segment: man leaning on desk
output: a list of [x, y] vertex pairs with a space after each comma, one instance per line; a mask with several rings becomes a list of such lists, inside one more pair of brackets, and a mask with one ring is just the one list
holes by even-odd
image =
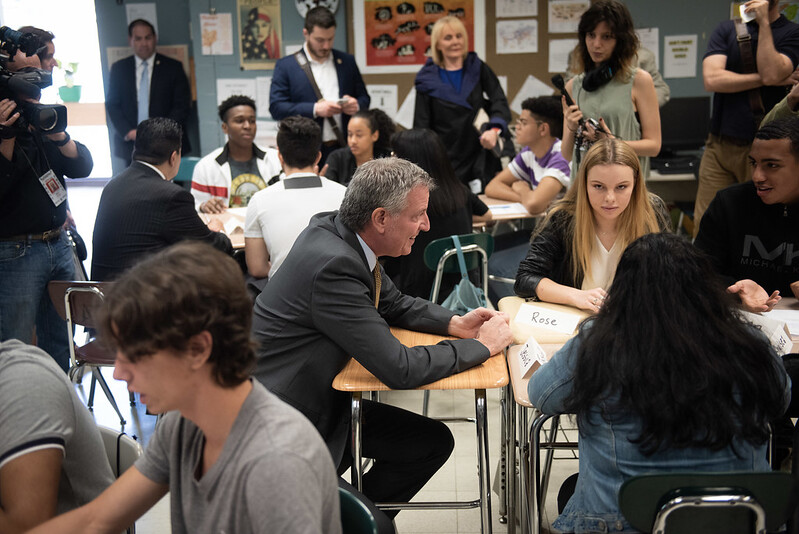
[[[305, 414], [324, 437], [340, 474], [350, 466], [350, 394], [333, 390], [331, 382], [352, 356], [391, 389], [414, 388], [478, 365], [507, 346], [512, 339], [506, 314], [481, 308], [460, 317], [430, 301], [401, 294], [387, 276], [381, 274], [378, 257], [408, 255], [418, 233], [430, 229], [426, 212], [432, 180], [420, 167], [399, 158], [378, 158], [359, 167], [348, 188], [339, 212], [317, 214], [299, 237], [281, 267], [255, 302], [253, 330], [259, 345], [255, 376], [271, 391]], [[364, 456], [375, 459], [374, 467], [363, 477], [363, 493], [374, 502], [408, 501], [448, 459], [453, 447], [453, 436], [444, 424], [398, 408], [364, 400], [362, 445]], [[462, 338], [433, 346], [405, 347], [390, 333], [390, 326]]]

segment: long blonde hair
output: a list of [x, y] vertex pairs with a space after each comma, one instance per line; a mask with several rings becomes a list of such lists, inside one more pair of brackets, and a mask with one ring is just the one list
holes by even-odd
[[431, 31], [431, 42], [430, 46], [432, 59], [435, 64], [440, 67], [444, 67], [444, 62], [443, 53], [437, 49], [437, 45], [445, 26], [450, 26], [454, 31], [463, 33], [464, 39], [464, 48], [463, 57], [466, 58], [469, 48], [469, 40], [468, 33], [462, 21], [456, 16], [449, 15], [441, 18], [436, 21]]
[[618, 231], [617, 242], [623, 251], [634, 240], [646, 234], [660, 231], [660, 226], [644, 181], [641, 175], [639, 159], [631, 147], [623, 141], [613, 138], [605, 138], [594, 143], [585, 156], [581, 164], [576, 182], [572, 184], [562, 200], [556, 203], [550, 211], [546, 222], [557, 212], [562, 211], [572, 215], [567, 231], [567, 237], [571, 242], [572, 268], [575, 281], [590, 271], [590, 259], [596, 245], [596, 232], [594, 216], [587, 193], [587, 179], [589, 171], [595, 166], [606, 165], [622, 165], [631, 168], [633, 172], [633, 191], [628, 206], [619, 216], [617, 224]]

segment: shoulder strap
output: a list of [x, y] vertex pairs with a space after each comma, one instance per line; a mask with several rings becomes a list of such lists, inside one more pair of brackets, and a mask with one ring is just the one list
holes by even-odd
[[461, 273], [462, 279], [468, 278], [465, 261], [459, 238], [457, 235], [450, 236], [454, 243], [456, 248], [457, 255], [459, 267]]
[[[295, 58], [309, 81], [315, 94], [317, 101], [322, 101], [323, 97], [312, 72], [310, 64], [303, 49], [302, 48], [294, 54]], [[333, 117], [326, 117], [335, 135], [340, 146], [347, 146], [343, 135]]]
[[[737, 40], [741, 55], [743, 73], [757, 73], [756, 61], [752, 48], [752, 41], [747, 26], [741, 18], [733, 18]], [[752, 111], [756, 130], [765, 114], [761, 94], [759, 88], [748, 90], [749, 103]]]

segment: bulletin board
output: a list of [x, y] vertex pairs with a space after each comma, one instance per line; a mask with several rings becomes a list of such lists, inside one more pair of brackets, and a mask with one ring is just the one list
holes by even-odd
[[[588, 0], [484, 0], [482, 9], [475, 4], [474, 16], [476, 23], [484, 25], [484, 48], [478, 54], [506, 84], [505, 91], [514, 116], [519, 112], [521, 99], [529, 88], [554, 94], [551, 77], [566, 68], [551, 70], [551, 63], [558, 64], [564, 53], [575, 46], [577, 35], [574, 20], [578, 19]], [[623, 0], [632, 14], [636, 29], [657, 28], [655, 43], [659, 43], [657, 56], [663, 73], [662, 62], [666, 37], [687, 34], [696, 35], [696, 76], [667, 79], [673, 97], [706, 95], [702, 82], [701, 65], [708, 38], [719, 23], [729, 18], [731, 0], [706, 0], [702, 2], [691, 0], [670, 0], [664, 3], [651, 0]], [[387, 73], [363, 69], [362, 74], [367, 85], [397, 86], [397, 108], [402, 105], [412, 88], [417, 68]], [[364, 42], [371, 23], [365, 15], [366, 8], [374, 0], [346, 0], [347, 18], [354, 23], [348, 25], [348, 49], [357, 53], [356, 36]], [[398, 6], [403, 0], [376, 2], [382, 6]], [[443, 4], [442, 0], [429, 0], [421, 5], [432, 2]], [[363, 19], [357, 20], [358, 12], [364, 13]], [[366, 64], [356, 57], [360, 68]], [[474, 43], [470, 41], [470, 49], [475, 50]], [[400, 40], [389, 33], [390, 38]], [[479, 42], [479, 32], [475, 36]]]

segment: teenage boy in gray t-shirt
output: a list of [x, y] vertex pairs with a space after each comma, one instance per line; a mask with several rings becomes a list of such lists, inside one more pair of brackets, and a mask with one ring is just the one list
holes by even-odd
[[87, 505], [43, 525], [37, 532], [120, 532], [170, 491], [172, 533], [234, 532], [238, 534], [269, 532], [315, 533], [341, 533], [336, 473], [329, 452], [315, 428], [300, 414], [248, 377], [255, 360], [250, 334], [251, 306], [238, 265], [230, 258], [201, 242], [182, 242], [138, 264], [120, 278], [108, 292], [101, 322], [101, 336], [118, 351], [114, 377], [127, 381], [129, 390], [138, 392], [151, 413], [170, 412], [162, 419], [142, 458], [105, 492]]

